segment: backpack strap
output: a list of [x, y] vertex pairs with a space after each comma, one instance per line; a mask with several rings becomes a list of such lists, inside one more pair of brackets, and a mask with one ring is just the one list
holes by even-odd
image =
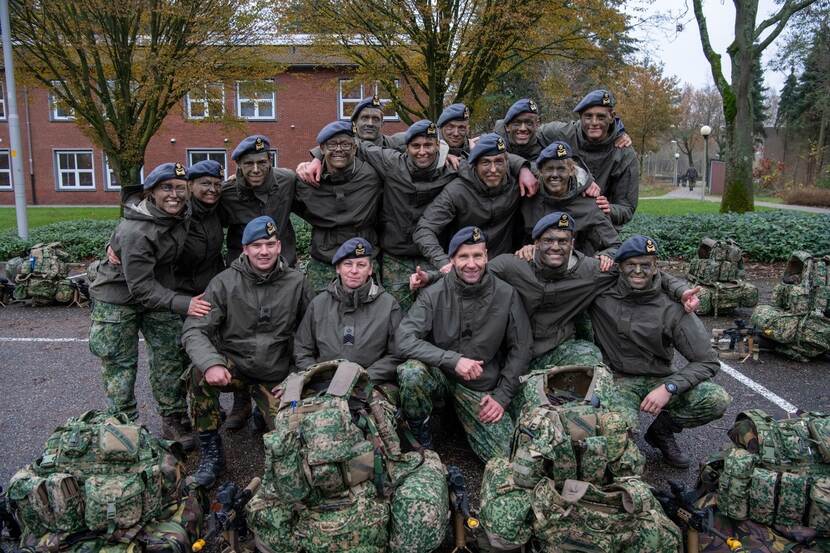
[[564, 482], [560, 496], [565, 502], [570, 504], [574, 504], [580, 501], [586, 494], [590, 486], [588, 482], [579, 481], [577, 480], [568, 479]]
[[292, 403], [300, 402], [304, 381], [303, 375], [300, 373], [291, 373], [283, 382], [284, 389], [280, 404], [280, 409]]
[[339, 364], [327, 390], [327, 394], [338, 397], [345, 397], [349, 395], [363, 370], [361, 366], [355, 363], [343, 360], [339, 360]]

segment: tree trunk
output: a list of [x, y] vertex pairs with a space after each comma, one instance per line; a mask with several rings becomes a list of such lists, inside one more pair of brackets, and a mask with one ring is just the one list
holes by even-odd
[[134, 196], [142, 192], [141, 175], [141, 169], [143, 165], [143, 160], [138, 161], [124, 158], [118, 153], [107, 152], [107, 158], [114, 175], [118, 177], [118, 182], [121, 187], [121, 206], [123, 214], [123, 206]]
[[826, 136], [826, 132], [828, 124], [828, 110], [823, 110], [823, 112], [821, 120], [817, 146], [816, 174], [812, 184], [818, 184], [818, 181], [822, 178], [823, 174], [824, 159]]

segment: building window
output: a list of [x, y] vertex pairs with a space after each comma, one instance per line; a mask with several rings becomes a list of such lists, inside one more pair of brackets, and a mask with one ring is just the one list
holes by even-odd
[[227, 155], [225, 150], [219, 149], [187, 149], [188, 162], [188, 166], [192, 166], [194, 164], [208, 159], [213, 160], [221, 164], [223, 168], [227, 168]]
[[275, 105], [275, 96], [274, 81], [270, 80], [262, 81], [241, 81], [237, 82], [237, 113], [240, 118], [251, 120], [273, 120], [276, 118]]
[[186, 106], [186, 114], [189, 119], [200, 119], [221, 117], [224, 113], [224, 87], [222, 83], [210, 83], [188, 93], [185, 100]]
[[10, 162], [9, 149], [2, 149], [0, 152], [0, 190], [12, 190], [12, 186]]
[[271, 165], [274, 169], [278, 167], [278, 150], [276, 149], [271, 149], [270, 148], [269, 153], [271, 160]]
[[[106, 153], [102, 153], [105, 178], [105, 190], [110, 191], [121, 191], [121, 186], [116, 175], [110, 166]], [[143, 185], [144, 179], [144, 169], [142, 165], [140, 172], [140, 181]]]
[[[386, 89], [378, 83], [370, 84], [359, 83], [350, 79], [341, 79], [339, 82], [339, 119], [349, 119], [358, 103], [365, 97], [373, 95], [377, 95], [380, 101], [384, 114], [384, 120], [389, 121], [398, 121], [399, 117], [392, 107], [390, 95]], [[398, 80], [394, 82], [398, 87]]]
[[93, 154], [92, 150], [56, 150], [54, 153], [55, 159], [56, 177], [57, 189], [65, 191], [78, 190], [95, 190], [95, 183], [93, 165]]
[[0, 82], [0, 120], [6, 120], [6, 111], [5, 90], [5, 84], [2, 82]]
[[[64, 101], [57, 97], [54, 92], [50, 91], [49, 95], [50, 111], [51, 120], [56, 121], [71, 121], [75, 119], [75, 114], [74, 109], [67, 105]], [[52, 81], [54, 87], [60, 86], [60, 82], [56, 81]]]

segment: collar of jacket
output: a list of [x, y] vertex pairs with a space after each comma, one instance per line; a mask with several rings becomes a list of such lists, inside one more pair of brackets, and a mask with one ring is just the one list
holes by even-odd
[[253, 187], [249, 186], [244, 176], [240, 167], [238, 167], [236, 173], [236, 180], [239, 197], [244, 200], [256, 198], [264, 202], [266, 201], [272, 190], [276, 188], [276, 179], [274, 173], [273, 168], [269, 166], [269, 171], [264, 182], [259, 187]]
[[448, 153], [462, 159], [467, 159], [469, 155], [470, 150], [469, 145], [469, 139], [466, 137], [464, 143], [462, 147], [449, 147]]
[[631, 300], [636, 303], [649, 300], [661, 293], [661, 277], [659, 271], [655, 273], [650, 284], [644, 289], [640, 290], [636, 290], [631, 287], [621, 270], [620, 272], [617, 284], [617, 290], [621, 297]]
[[557, 268], [553, 268], [546, 265], [541, 261], [541, 256], [539, 248], [537, 247], [532, 264], [535, 272], [538, 277], [545, 281], [553, 281], [562, 279], [566, 275], [574, 270], [581, 261], [583, 254], [573, 249], [567, 264]]
[[417, 167], [409, 154], [406, 154], [406, 164], [409, 172], [413, 180], [418, 181], [431, 181], [436, 179], [439, 175], [442, 167], [439, 167], [440, 152], [436, 154], [436, 158], [430, 166], [422, 169]]
[[472, 284], [464, 282], [458, 275], [454, 268], [446, 276], [451, 285], [459, 294], [463, 298], [474, 298], [483, 296], [493, 284], [492, 278], [485, 265], [484, 273], [478, 283]]
[[591, 152], [604, 151], [610, 149], [608, 147], [615, 148], [614, 144], [615, 140], [623, 133], [620, 129], [620, 123], [615, 118], [615, 126], [604, 140], [597, 142], [590, 141], [585, 135], [581, 125], [579, 125], [577, 132], [577, 145], [580, 151]]
[[515, 183], [508, 169], [500, 184], [495, 187], [490, 187], [480, 179], [474, 166], [464, 163], [459, 169], [459, 174], [468, 184], [471, 189], [479, 195], [485, 197], [495, 197], [507, 192], [513, 187]]
[[277, 262], [273, 269], [267, 273], [262, 273], [251, 266], [247, 256], [243, 253], [234, 261], [231, 266], [245, 277], [253, 281], [257, 285], [269, 283], [274, 281], [281, 277], [284, 271], [286, 265], [282, 256], [279, 257]]
[[373, 302], [380, 295], [381, 289], [379, 285], [375, 282], [373, 277], [370, 276], [366, 283], [354, 290], [349, 289], [344, 286], [339, 276], [329, 284], [328, 291], [340, 303], [340, 309], [344, 312], [355, 311], [362, 305]]
[[191, 203], [192, 215], [194, 219], [201, 220], [215, 212], [219, 205], [219, 201], [211, 205], [206, 204], [196, 198], [192, 198]]
[[124, 211], [124, 216], [126, 219], [145, 220], [151, 220], [157, 224], [168, 226], [172, 226], [190, 218], [192, 213], [192, 209], [189, 202], [185, 203], [185, 208], [177, 214], [173, 215], [166, 212], [159, 208], [149, 198], [145, 198], [134, 204], [127, 205]]
[[323, 183], [335, 185], [343, 184], [349, 182], [353, 177], [356, 171], [357, 158], [355, 158], [349, 168], [339, 173], [330, 173], [324, 163], [323, 172], [320, 179], [321, 184]]

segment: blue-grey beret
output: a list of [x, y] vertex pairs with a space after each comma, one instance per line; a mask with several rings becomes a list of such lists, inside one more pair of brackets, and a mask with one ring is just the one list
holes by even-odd
[[480, 157], [500, 154], [506, 152], [506, 145], [503, 138], [499, 135], [495, 133], [488, 133], [480, 136], [478, 141], [471, 151], [468, 157], [468, 163], [473, 166]]
[[547, 160], [558, 160], [569, 159], [573, 157], [573, 153], [571, 147], [567, 142], [561, 141], [554, 141], [541, 151], [536, 161], [537, 167], [541, 167]]
[[656, 241], [646, 236], [640, 235], [634, 235], [622, 243], [617, 251], [614, 261], [619, 263], [629, 258], [649, 255], [658, 256]]
[[437, 127], [440, 128], [450, 121], [459, 120], [469, 120], [470, 114], [470, 110], [464, 103], [455, 103], [445, 108], [441, 114], [437, 122]]
[[405, 134], [405, 141], [408, 145], [415, 137], [424, 136], [428, 138], [437, 138], [437, 129], [434, 123], [426, 119], [423, 119], [412, 124], [407, 130]]
[[487, 237], [485, 233], [479, 228], [474, 226], [469, 226], [461, 229], [453, 236], [449, 244], [448, 255], [451, 259], [460, 247], [465, 244], [474, 245], [472, 244], [486, 243]]
[[267, 152], [270, 148], [270, 142], [268, 138], [262, 135], [252, 135], [243, 139], [233, 151], [231, 156], [234, 161], [238, 161], [244, 154]]
[[245, 227], [242, 238], [242, 245], [247, 245], [257, 240], [266, 238], [277, 237], [277, 229], [275, 221], [270, 216], [259, 216], [248, 223]]
[[160, 165], [153, 169], [146, 177], [143, 186], [143, 190], [149, 190], [161, 182], [172, 179], [186, 179], [187, 172], [182, 164], [178, 162], [168, 162]]
[[337, 250], [332, 259], [332, 264], [337, 265], [341, 260], [353, 258], [370, 257], [373, 253], [373, 247], [369, 241], [360, 237], [356, 237], [348, 240], [341, 245]]
[[358, 118], [359, 115], [362, 110], [368, 107], [379, 109], [383, 109], [381, 102], [377, 95], [373, 95], [373, 96], [362, 99], [357, 105], [354, 110], [351, 116], [351, 120], [354, 121]]
[[598, 106], [611, 108], [615, 107], [616, 103], [614, 96], [610, 91], [603, 89], [598, 89], [590, 92], [586, 95], [582, 99], [573, 110], [575, 113], [579, 113], [591, 107]]
[[537, 114], [539, 113], [537, 104], [534, 100], [525, 98], [517, 101], [510, 107], [504, 119], [504, 124], [507, 125], [514, 119], [521, 114], [527, 112]]
[[335, 136], [341, 134], [346, 134], [352, 137], [354, 136], [354, 123], [340, 120], [340, 121], [331, 122], [323, 127], [318, 134], [316, 139], [318, 144], [321, 145]]
[[221, 164], [214, 160], [207, 159], [196, 163], [190, 166], [187, 170], [186, 176], [187, 180], [193, 180], [200, 177], [205, 176], [220, 178], [224, 178], [223, 168]]
[[558, 230], [566, 230], [572, 232], [575, 230], [575, 221], [569, 214], [557, 211], [547, 214], [537, 221], [532, 231], [532, 239], [535, 240], [539, 238], [542, 234], [550, 228], [555, 228]]

